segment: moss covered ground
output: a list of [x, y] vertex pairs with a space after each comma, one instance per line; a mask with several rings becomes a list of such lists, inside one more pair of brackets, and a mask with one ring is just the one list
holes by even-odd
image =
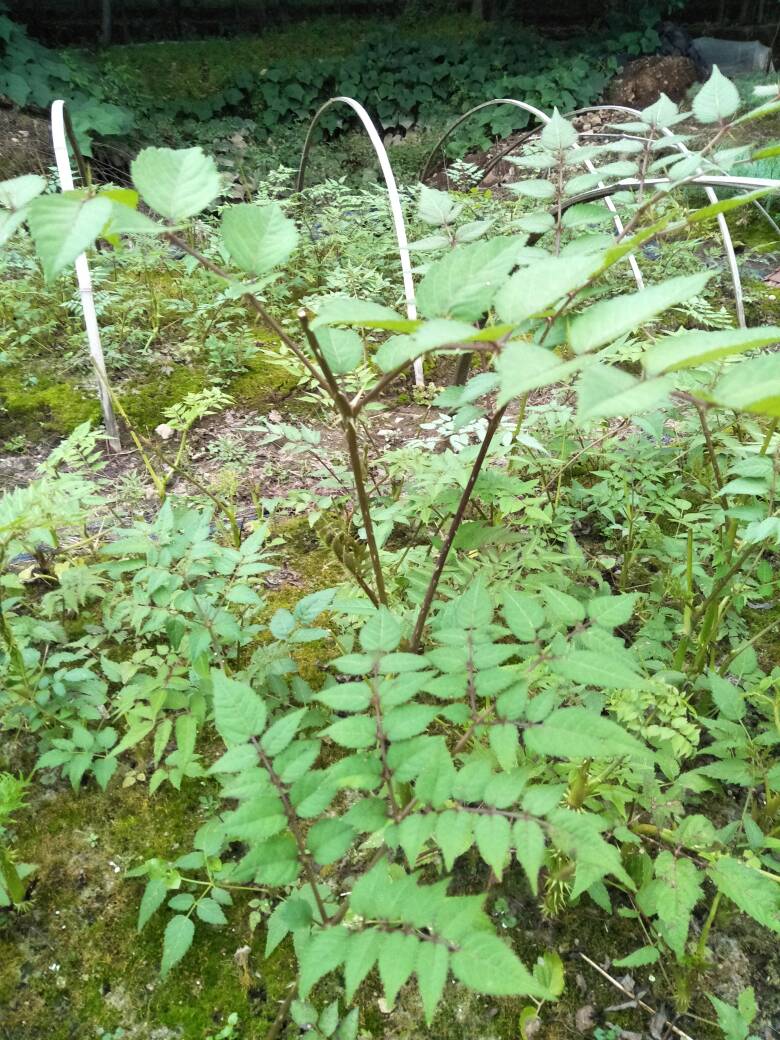
[[[232, 1013], [238, 1014], [237, 1040], [263, 1040], [294, 975], [292, 951], [286, 943], [264, 961], [262, 929], [249, 931], [247, 902], [238, 895], [227, 927], [199, 926], [199, 938], [185, 960], [162, 982], [158, 974], [163, 922], [155, 918], [139, 936], [135, 929], [142, 884], [125, 878], [123, 871], [154, 854], [170, 858], [187, 851], [192, 834], [213, 806], [214, 791], [209, 781], [189, 781], [181, 792], [166, 788], [150, 798], [143, 783], [124, 788], [120, 779], [105, 795], [90, 785], [75, 793], [62, 785], [42, 790], [18, 822], [18, 854], [38, 865], [26, 912], [0, 916], [0, 1035], [7, 1040], [84, 1040], [121, 1035], [129, 1040], [206, 1040], [218, 1033]], [[561, 1003], [543, 1009], [543, 1038], [553, 1040], [575, 1037], [577, 1015], [594, 1025], [612, 1022], [645, 1036], [649, 1017], [631, 1007], [610, 1011], [626, 999], [580, 957], [583, 953], [599, 965], [631, 951], [636, 943], [634, 923], [584, 905], [547, 920], [529, 896], [519, 870], [492, 892], [493, 915], [527, 962], [549, 949], [559, 950], [565, 961], [567, 988]], [[762, 934], [742, 918], [723, 916], [707, 984], [734, 998], [744, 984], [757, 984], [765, 1013], [780, 1002], [780, 952], [769, 933]], [[517, 1040], [521, 1002], [478, 996], [450, 982], [441, 1009], [426, 1035], [432, 1040]], [[361, 1035], [389, 1040], [412, 1040], [420, 1035], [421, 1011], [415, 986], [406, 986], [392, 1012], [382, 1006], [378, 984], [370, 978], [362, 993]], [[679, 989], [687, 983], [669, 964], [632, 972], [650, 1005], [661, 1003], [669, 990], [665, 972]], [[465, 862], [458, 880], [464, 891], [484, 882], [479, 863]], [[321, 1005], [338, 995], [332, 984], [321, 986], [313, 999]], [[717, 1031], [699, 1022], [695, 1032], [697, 1040], [718, 1036]], [[706, 1015], [706, 1007], [696, 1000], [693, 1009]], [[248, 947], [247, 960], [235, 953]]]

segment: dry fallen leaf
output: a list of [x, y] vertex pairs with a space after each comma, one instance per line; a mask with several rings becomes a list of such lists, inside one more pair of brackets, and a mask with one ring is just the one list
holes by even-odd
[[595, 1025], [595, 1017], [594, 1008], [590, 1003], [579, 1008], [575, 1015], [575, 1027], [581, 1033], [585, 1034], [590, 1032]]

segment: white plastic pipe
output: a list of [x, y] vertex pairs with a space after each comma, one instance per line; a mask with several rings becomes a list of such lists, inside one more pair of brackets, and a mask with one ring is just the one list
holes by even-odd
[[[454, 130], [472, 115], [481, 110], [496, 105], [510, 105], [527, 112], [535, 117], [541, 124], [546, 125], [551, 121], [551, 117], [538, 108], [526, 102], [511, 98], [497, 98], [480, 104], [472, 108], [452, 124], [448, 128], [431, 151], [421, 173], [421, 180], [425, 179], [434, 156]], [[624, 226], [612, 199], [606, 196], [604, 203], [612, 215], [613, 222], [619, 235], [623, 232]], [[644, 285], [643, 278], [634, 254], [629, 254], [627, 260], [638, 288], [642, 289]], [[585, 159], [583, 164], [590, 173], [597, 174], [597, 169], [590, 160]], [[496, 161], [495, 158], [483, 174], [485, 177]], [[603, 186], [603, 182], [599, 181], [599, 186]], [[509, 154], [509, 150], [501, 155]], [[575, 144], [575, 148], [580, 146]]]
[[[303, 148], [296, 186], [299, 193], [303, 188], [306, 168], [314, 129], [320, 118], [328, 108], [338, 103], [344, 103], [353, 109], [359, 118], [375, 151], [387, 188], [391, 213], [398, 247], [405, 297], [406, 312], [409, 320], [416, 320], [417, 315], [415, 291], [406, 228], [400, 198], [393, 170], [381, 138], [368, 113], [362, 105], [354, 99], [344, 96], [337, 96], [328, 100], [317, 112], [311, 122]], [[422, 360], [416, 359], [413, 366], [415, 381], [418, 386], [424, 386], [424, 378]]]
[[[118, 427], [112, 406], [94, 299], [91, 276], [86, 254], [82, 253], [76, 258], [75, 267], [89, 350], [98, 381], [98, 392], [109, 446], [114, 452], [122, 449]], [[63, 100], [54, 100], [51, 110], [51, 127], [54, 153], [62, 192], [74, 190], [74, 179], [67, 145], [68, 133], [66, 125], [65, 104]]]
[[[734, 248], [727, 221], [724, 212], [717, 215], [718, 226], [721, 234], [733, 285], [738, 323], [740, 327], [745, 328], [746, 322], [741, 277]], [[602, 111], [609, 110], [620, 111], [637, 117], [641, 116], [640, 111], [626, 106], [605, 106], [592, 106], [588, 111]], [[714, 204], [718, 202], [718, 197], [712, 186], [707, 186], [704, 190], [709, 202]], [[684, 142], [674, 140], [673, 144], [682, 155], [690, 156], [691, 152]], [[674, 133], [669, 127], [661, 127], [662, 134], [668, 138], [676, 138]]]

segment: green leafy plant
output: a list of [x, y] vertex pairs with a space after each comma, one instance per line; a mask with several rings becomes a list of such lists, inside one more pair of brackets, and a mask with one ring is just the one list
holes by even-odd
[[8, 773], [0, 773], [0, 907], [19, 907], [23, 905], [26, 897], [26, 887], [25, 880], [35, 869], [33, 865], [15, 862], [8, 840], [8, 827], [14, 814], [24, 807], [27, 782]]
[[134, 127], [134, 118], [127, 108], [108, 101], [101, 92], [99, 81], [87, 64], [73, 59], [69, 61], [30, 38], [26, 31], [7, 16], [7, 6], [4, 2], [0, 7], [0, 56], [3, 60], [0, 75], [0, 94], [18, 106], [45, 109], [57, 98], [67, 98], [72, 113], [73, 125], [85, 154], [91, 155], [91, 143], [93, 135], [97, 134], [108, 137], [126, 133]]
[[[129, 873], [144, 880], [137, 928], [163, 915], [162, 975], [177, 969], [200, 929], [223, 926], [235, 902], [252, 896], [253, 925], [265, 923], [266, 956], [290, 940], [298, 970], [288, 1009], [321, 1035], [355, 1036], [359, 1014], [331, 1001], [321, 1013], [308, 1004], [334, 975], [349, 1008], [374, 968], [389, 1009], [413, 976], [430, 1025], [450, 979], [486, 995], [531, 998], [521, 1029], [563, 993], [562, 963], [553, 952], [528, 968], [529, 950], [515, 951], [488, 912], [493, 886], [519, 868], [530, 899], [550, 918], [591, 905], [635, 922], [638, 947], [619, 960], [623, 966], [675, 963], [678, 1010], [687, 1012], [692, 981], [707, 969], [709, 938], [725, 901], [769, 931], [780, 932], [777, 669], [762, 669], [744, 618], [753, 591], [774, 589], [780, 355], [778, 328], [681, 329], [675, 308], [708, 291], [710, 272], [678, 275], [626, 293], [620, 263], [651, 239], [662, 241], [750, 201], [749, 195], [690, 211], [668, 201], [706, 169], [722, 169], [738, 159], [720, 144], [738, 120], [739, 96], [717, 71], [697, 96], [695, 115], [714, 130], [691, 157], [670, 150], [659, 129], [678, 126], [683, 114], [665, 97], [630, 124], [631, 146], [587, 144], [557, 111], [519, 167], [533, 174], [515, 184], [523, 214], [498, 236], [460, 222], [460, 203], [440, 193], [420, 192], [420, 221], [440, 232], [418, 289], [415, 321], [378, 301], [333, 294], [311, 301], [286, 323], [266, 299], [301, 240], [278, 202], [229, 206], [220, 217], [221, 259], [205, 255], [177, 225], [213, 205], [222, 188], [213, 162], [198, 150], [149, 149], [132, 164], [137, 189], [159, 219], [139, 218], [135, 196], [90, 189], [63, 197], [41, 195], [35, 183], [0, 185], [13, 231], [27, 220], [49, 281], [100, 235], [155, 234], [209, 273], [273, 333], [330, 405], [344, 445], [324, 467], [329, 484], [308, 497], [349, 580], [271, 611], [259, 585], [274, 542], [261, 520], [246, 538], [232, 513], [191, 474], [182, 474], [211, 507], [198, 509], [167, 494], [156, 520], [120, 529], [95, 560], [68, 567], [31, 613], [19, 575], [4, 582], [4, 725], [33, 732], [40, 746], [39, 768], [60, 768], [76, 787], [90, 770], [105, 785], [127, 753], [144, 747], [153, 761], [150, 790], [208, 777], [219, 787], [218, 804], [183, 856], [150, 858]], [[462, 384], [445, 388], [436, 402], [453, 415], [405, 447], [382, 451], [371, 438], [372, 409], [419, 358], [442, 363], [467, 355]], [[82, 518], [96, 485], [79, 472], [48, 475], [4, 501], [0, 537], [6, 557], [45, 536], [57, 548], [56, 528]], [[640, 183], [618, 240], [598, 231], [607, 214], [580, 197], [599, 181], [617, 185], [630, 171]], [[736, 1010], [713, 1004], [733, 1036], [747, 1036], [755, 1008], [747, 996]], [[684, 485], [646, 479], [654, 464], [685, 457]], [[281, 424], [266, 431], [313, 455], [319, 437]], [[96, 626], [73, 640], [62, 621], [88, 601]], [[737, 819], [722, 811], [716, 796], [737, 786], [747, 798]], [[173, 414], [183, 433], [203, 411], [201, 398]], [[307, 676], [299, 665], [301, 646], [328, 647]], [[455, 882], [467, 856], [474, 866], [467, 891]], [[537, 406], [529, 395], [558, 388], [558, 400]], [[601, 534], [594, 549], [580, 533], [590, 524]], [[638, 444], [617, 441], [630, 422]], [[69, 568], [87, 576], [68, 584]], [[629, 336], [634, 359], [622, 361]]]

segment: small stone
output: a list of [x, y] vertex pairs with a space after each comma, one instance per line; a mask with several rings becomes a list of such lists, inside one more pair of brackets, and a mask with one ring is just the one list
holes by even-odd
[[175, 430], [169, 425], [165, 423], [161, 423], [155, 428], [155, 432], [162, 440], [166, 441], [174, 436]]
[[588, 1004], [583, 1006], [578, 1009], [575, 1015], [575, 1027], [581, 1033], [585, 1034], [590, 1032], [593, 1028], [595, 1024], [595, 1020], [594, 1009], [592, 1005]]

